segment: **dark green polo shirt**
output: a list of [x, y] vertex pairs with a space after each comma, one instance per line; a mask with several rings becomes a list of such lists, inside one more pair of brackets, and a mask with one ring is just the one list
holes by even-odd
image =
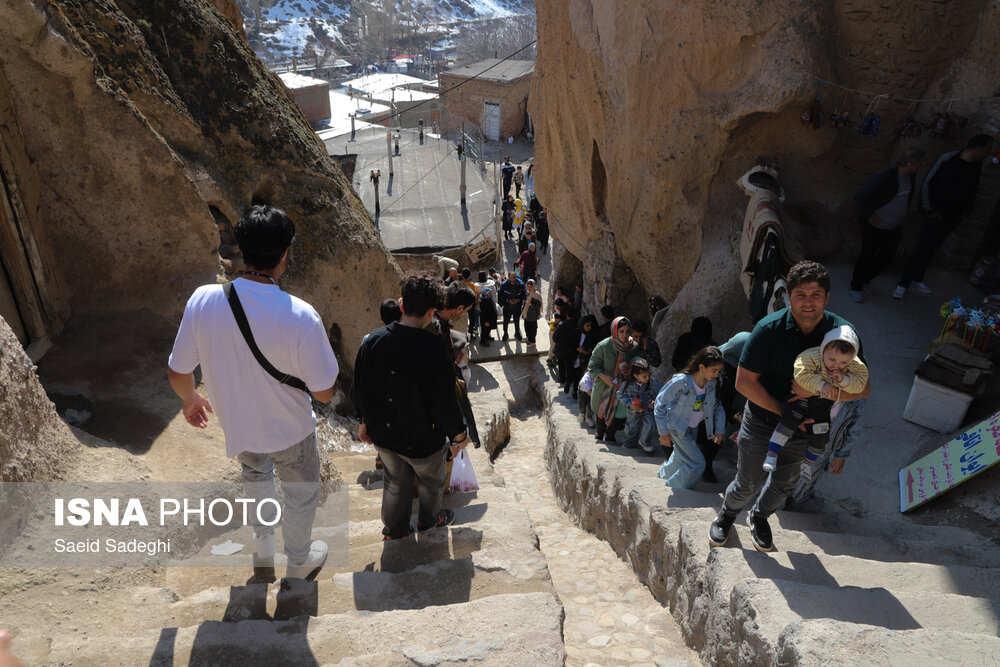
[[[797, 356], [806, 349], [819, 346], [827, 333], [835, 327], [843, 325], [854, 326], [842, 317], [826, 311], [822, 319], [809, 334], [802, 333], [787, 307], [760, 320], [754, 328], [742, 351], [739, 366], [760, 375], [759, 381], [768, 393], [780, 401], [785, 400], [790, 394], [794, 362]], [[757, 414], [775, 416], [751, 402], [752, 408]], [[864, 361], [863, 351], [859, 350], [859, 357]]]

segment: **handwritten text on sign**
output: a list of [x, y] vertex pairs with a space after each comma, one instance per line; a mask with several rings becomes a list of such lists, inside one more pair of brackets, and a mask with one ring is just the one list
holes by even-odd
[[988, 419], [978, 424], [932, 452], [899, 471], [901, 512], [906, 512], [949, 490], [982, 471], [1000, 462], [1000, 411]]

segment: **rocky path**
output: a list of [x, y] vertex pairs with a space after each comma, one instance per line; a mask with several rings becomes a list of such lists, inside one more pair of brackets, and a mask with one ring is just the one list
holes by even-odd
[[523, 410], [521, 415], [512, 416], [510, 442], [496, 462], [495, 468], [505, 481], [507, 488], [515, 491], [519, 503], [526, 508], [539, 541], [556, 592], [565, 610], [564, 637], [568, 665], [693, 665], [699, 663], [696, 653], [687, 648], [670, 613], [650, 593], [627, 564], [619, 559], [610, 545], [576, 526], [556, 502], [544, 456], [547, 435], [543, 418]]

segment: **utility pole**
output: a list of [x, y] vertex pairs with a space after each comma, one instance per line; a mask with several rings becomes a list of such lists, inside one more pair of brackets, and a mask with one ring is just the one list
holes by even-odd
[[376, 171], [370, 171], [370, 180], [374, 186], [375, 204], [375, 211], [377, 217], [380, 213], [379, 186], [379, 182], [381, 174], [380, 170]]
[[462, 133], [462, 141], [459, 150], [460, 172], [460, 201], [462, 205], [466, 205], [466, 193], [467, 189], [466, 178], [466, 171], [465, 138], [464, 124], [463, 122]]
[[355, 120], [356, 116], [352, 113], [353, 114], [349, 114], [351, 122], [351, 137], [350, 141], [353, 142], [356, 140], [355, 127]]
[[389, 174], [391, 178], [394, 174], [393, 165], [392, 138], [392, 134], [391, 129], [387, 125], [386, 130], [387, 152], [388, 158]]
[[400, 155], [399, 147], [400, 137], [400, 131], [397, 127], [394, 137], [394, 141], [395, 155], [398, 156]]

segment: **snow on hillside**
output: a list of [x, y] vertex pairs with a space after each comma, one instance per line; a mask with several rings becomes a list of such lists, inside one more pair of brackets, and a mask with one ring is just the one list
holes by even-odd
[[[343, 54], [350, 49], [350, 42], [356, 38], [358, 17], [370, 11], [382, 12], [382, 0], [363, 2], [356, 0], [238, 0], [237, 4], [243, 14], [248, 34], [252, 33], [257, 52], [271, 51], [280, 57], [302, 54], [310, 46], [318, 51], [328, 45]], [[534, 14], [534, 0], [397, 0], [385, 4], [395, 8], [399, 22], [415, 22], [421, 26], [446, 26], [460, 22]], [[254, 6], [260, 6], [260, 32], [256, 33], [257, 22], [254, 13]]]

